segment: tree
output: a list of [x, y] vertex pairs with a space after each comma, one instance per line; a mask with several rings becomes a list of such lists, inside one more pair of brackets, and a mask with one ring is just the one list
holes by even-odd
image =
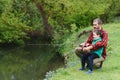
[[[34, 2], [39, 11], [40, 11], [40, 14], [41, 14], [43, 21], [43, 24], [44, 24], [44, 31], [46, 31], [47, 32], [48, 31], [48, 32], [50, 34], [51, 37], [54, 37], [54, 34], [51, 25], [49, 24], [48, 19], [44, 10], [43, 10], [42, 4], [38, 2], [38, 0], [34, 0]], [[48, 30], [46, 31], [46, 30]]]

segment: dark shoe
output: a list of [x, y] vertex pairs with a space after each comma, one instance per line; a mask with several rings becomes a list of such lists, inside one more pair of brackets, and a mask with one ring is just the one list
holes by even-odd
[[81, 69], [78, 69], [82, 71], [86, 69], [84, 68], [80, 68]]
[[89, 74], [93, 73], [90, 69], [89, 71], [88, 69], [87, 74]]

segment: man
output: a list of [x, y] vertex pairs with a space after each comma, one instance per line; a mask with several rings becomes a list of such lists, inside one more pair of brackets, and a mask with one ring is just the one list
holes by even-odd
[[[103, 50], [102, 57], [98, 59], [96, 59], [94, 60], [94, 64], [98, 63], [99, 62], [104, 61], [106, 58], [106, 49], [108, 41], [108, 34], [104, 29], [103, 31], [102, 25], [102, 21], [98, 18], [97, 18], [93, 20], [93, 30], [97, 30], [95, 29], [101, 30], [102, 34], [102, 41], [100, 42], [98, 42], [94, 45], [92, 45], [93, 37], [93, 33], [91, 33], [87, 41], [81, 44], [82, 47], [76, 47], [75, 50], [76, 55], [81, 58], [82, 54], [83, 54], [91, 50], [96, 50], [101, 47], [105, 48]], [[83, 46], [87, 46], [90, 45], [89, 47], [85, 47]], [[101, 65], [100, 66], [101, 68]]]

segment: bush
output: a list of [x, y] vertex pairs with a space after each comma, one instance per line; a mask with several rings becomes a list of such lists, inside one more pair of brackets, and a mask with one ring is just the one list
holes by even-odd
[[0, 22], [0, 43], [11, 43], [22, 44], [25, 42], [23, 40], [28, 38], [27, 35], [27, 33], [30, 29], [30, 27], [25, 25], [24, 23], [20, 22], [20, 21], [17, 17], [16, 18], [14, 14], [10, 13], [4, 13], [1, 15]]

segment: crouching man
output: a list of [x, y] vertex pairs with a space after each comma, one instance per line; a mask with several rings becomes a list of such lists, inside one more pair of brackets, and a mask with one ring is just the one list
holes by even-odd
[[[97, 50], [98, 49], [102, 47], [103, 47], [103, 49], [102, 56], [100, 58], [96, 58], [93, 60], [93, 64], [98, 65], [96, 66], [102, 67], [102, 63], [106, 58], [107, 54], [106, 56], [106, 49], [108, 41], [108, 34], [102, 27], [102, 21], [98, 18], [97, 18], [93, 20], [93, 31], [96, 30], [101, 30], [102, 37], [101, 35], [102, 40], [98, 42], [95, 42], [97, 43], [93, 45], [92, 42], [94, 38], [93, 37], [93, 33], [92, 31], [89, 37], [86, 42], [82, 43], [81, 44], [80, 46], [75, 48], [75, 52], [78, 57], [81, 58], [83, 54], [88, 53], [91, 51]], [[90, 47], [87, 47], [88, 46]]]

